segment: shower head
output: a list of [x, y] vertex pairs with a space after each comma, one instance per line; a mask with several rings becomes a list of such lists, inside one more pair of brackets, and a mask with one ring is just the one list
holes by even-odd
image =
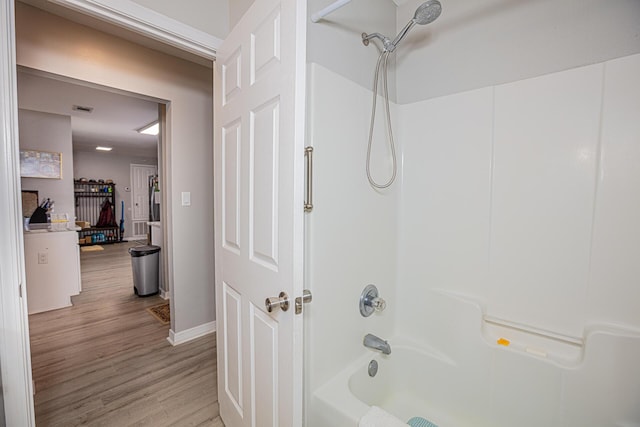
[[416, 10], [414, 16], [400, 32], [392, 42], [387, 46], [385, 46], [386, 50], [391, 51], [395, 50], [399, 42], [405, 37], [408, 32], [415, 24], [426, 25], [436, 20], [440, 16], [442, 9], [441, 3], [437, 0], [428, 0], [421, 4]]
[[442, 9], [441, 3], [437, 0], [428, 0], [422, 4], [416, 9], [413, 20], [416, 24], [425, 25], [430, 23], [436, 20], [440, 16]]

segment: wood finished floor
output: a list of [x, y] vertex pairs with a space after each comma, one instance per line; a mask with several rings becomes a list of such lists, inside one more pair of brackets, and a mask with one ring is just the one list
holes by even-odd
[[217, 399], [216, 343], [214, 334], [174, 347], [167, 342], [169, 325], [163, 325], [145, 309], [163, 302], [159, 296], [140, 298], [133, 294], [131, 263], [128, 248], [137, 244], [125, 243], [104, 246], [105, 251], [81, 253], [81, 263], [83, 292], [74, 298], [72, 307], [29, 316], [33, 375], [35, 386], [36, 423], [38, 427], [87, 425], [94, 426], [210, 426], [222, 427]]

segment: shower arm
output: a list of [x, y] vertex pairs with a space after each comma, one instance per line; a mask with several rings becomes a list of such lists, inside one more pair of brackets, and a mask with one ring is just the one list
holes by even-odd
[[375, 32], [370, 34], [362, 33], [362, 41], [365, 46], [368, 46], [371, 38], [376, 38], [382, 41], [385, 51], [392, 52], [395, 48], [394, 43], [387, 37], [379, 33]]

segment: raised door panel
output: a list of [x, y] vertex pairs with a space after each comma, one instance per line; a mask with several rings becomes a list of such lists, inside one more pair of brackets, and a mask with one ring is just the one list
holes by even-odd
[[241, 49], [238, 49], [230, 55], [222, 65], [221, 69], [222, 79], [222, 93], [223, 97], [222, 101], [222, 105], [225, 106], [235, 98], [240, 92], [242, 87], [241, 84], [242, 79], [241, 76], [242, 72]]
[[278, 427], [278, 334], [278, 323], [272, 318], [266, 314], [258, 307], [251, 305], [250, 310], [250, 338], [251, 346], [250, 350], [251, 360], [252, 419], [250, 425], [258, 427]]
[[239, 417], [242, 418], [244, 414], [243, 407], [244, 406], [242, 364], [242, 339], [241, 332], [242, 328], [241, 305], [241, 296], [230, 286], [226, 283], [223, 284], [223, 322], [224, 328], [222, 332], [222, 345], [224, 354], [223, 363], [224, 374], [220, 380], [222, 381], [226, 396], [232, 403]]
[[251, 112], [250, 147], [251, 156], [250, 177], [250, 256], [253, 261], [257, 262], [270, 269], [277, 270], [278, 248], [278, 192], [278, 145], [280, 136], [279, 131], [279, 99], [273, 99]]
[[275, 70], [280, 64], [280, 9], [278, 8], [269, 14], [251, 35], [251, 58], [250, 81], [252, 85], [265, 78], [270, 70]]
[[241, 191], [240, 187], [241, 181], [241, 125], [239, 119], [223, 127], [222, 132], [222, 156], [224, 160], [222, 164], [222, 177], [223, 181], [221, 186], [223, 193], [222, 197], [223, 201], [222, 222], [223, 224], [222, 247], [239, 255], [240, 251], [240, 205]]

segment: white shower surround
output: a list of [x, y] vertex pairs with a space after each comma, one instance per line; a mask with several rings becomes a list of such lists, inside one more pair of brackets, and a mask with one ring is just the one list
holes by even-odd
[[[638, 369], [630, 362], [640, 358], [640, 288], [633, 283], [640, 274], [640, 222], [640, 142], [640, 54], [507, 84], [393, 107], [398, 142], [402, 153], [402, 177], [390, 193], [376, 193], [365, 184], [364, 161], [371, 92], [313, 63], [310, 78], [310, 140], [315, 148], [316, 210], [310, 216], [310, 284], [316, 301], [325, 301], [326, 313], [310, 311], [310, 426], [319, 426], [327, 408], [317, 394], [337, 373], [363, 356], [362, 335], [371, 332], [397, 343], [406, 339], [452, 357], [462, 355], [474, 368], [458, 379], [471, 394], [491, 383], [488, 404], [513, 425], [606, 425], [640, 423]], [[585, 341], [584, 351], [533, 339], [532, 334], [513, 334], [510, 348], [497, 347], [494, 338], [511, 333], [482, 321], [483, 314]], [[364, 320], [357, 312], [357, 297], [367, 283], [375, 283], [389, 303], [386, 312]], [[442, 292], [472, 300], [483, 313], [472, 321], [454, 306], [443, 312]], [[584, 410], [579, 416], [559, 391], [566, 390], [575, 371], [583, 392], [577, 401]], [[486, 401], [461, 398], [466, 404], [486, 410]], [[588, 357], [598, 357], [616, 367], [608, 371]], [[484, 378], [482, 372], [506, 365], [499, 375]], [[525, 352], [526, 347], [547, 352], [546, 358]], [[460, 333], [475, 330], [476, 338]]]
[[[595, 322], [640, 329], [640, 290], [635, 279], [640, 276], [640, 221], [640, 168], [636, 167], [640, 158], [640, 54], [503, 85], [398, 107], [398, 127], [404, 162], [399, 223], [399, 283], [423, 283], [418, 289], [442, 288], [484, 299], [490, 315], [581, 338], [585, 327]], [[401, 290], [397, 296], [409, 306], [397, 317], [404, 330], [417, 322], [411, 308], [417, 311], [420, 294]]]

